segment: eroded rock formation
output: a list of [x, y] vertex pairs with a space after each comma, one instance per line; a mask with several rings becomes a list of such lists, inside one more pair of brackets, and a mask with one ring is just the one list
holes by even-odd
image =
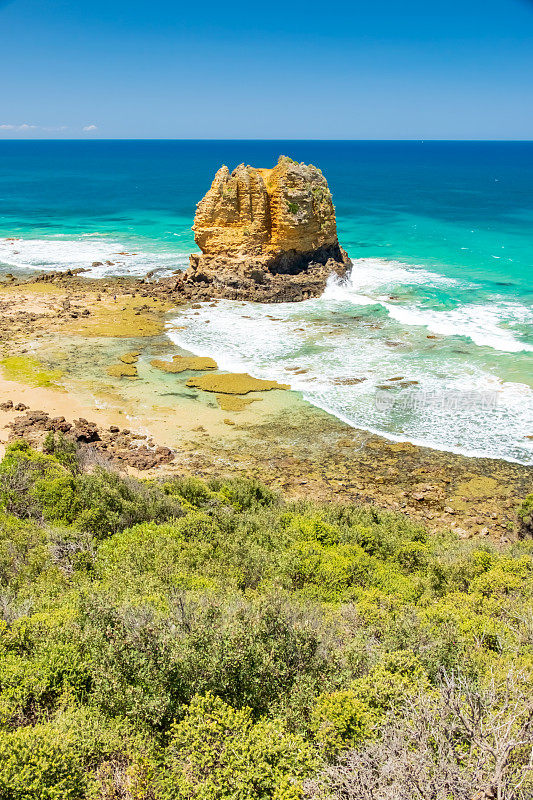
[[184, 275], [185, 283], [203, 285], [213, 295], [238, 299], [277, 301], [301, 300], [321, 294], [331, 272], [343, 277], [352, 266], [349, 258], [338, 242], [334, 207], [326, 179], [318, 168], [281, 156], [274, 169], [260, 169], [241, 164], [231, 174], [225, 165], [219, 169], [208, 192], [198, 204], [193, 227], [196, 242], [202, 253], [190, 255], [190, 267]]

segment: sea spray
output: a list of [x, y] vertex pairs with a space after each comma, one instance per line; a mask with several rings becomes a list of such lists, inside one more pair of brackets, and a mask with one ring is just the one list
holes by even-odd
[[[431, 334], [422, 311], [395, 303], [395, 314], [390, 314], [388, 304], [378, 298], [386, 277], [386, 262], [380, 262], [381, 284], [372, 263], [373, 276], [367, 279], [366, 294], [359, 294], [365, 262], [355, 262], [354, 272], [359, 271], [358, 292], [331, 279], [322, 298], [297, 304], [265, 305], [227, 301], [193, 310], [184, 310], [168, 330], [170, 338], [181, 347], [216, 359], [221, 368], [230, 371], [247, 371], [256, 376], [287, 382], [306, 399], [352, 425], [393, 438], [472, 455], [499, 457], [533, 464], [533, 449], [527, 436], [533, 415], [533, 392], [528, 385], [518, 380], [504, 380], [493, 372], [507, 360], [504, 371], [519, 377], [520, 357], [508, 354], [516, 352], [518, 341], [504, 329], [495, 332], [494, 314], [487, 317], [490, 325], [483, 332], [475, 312], [468, 321], [468, 310], [462, 309], [467, 330], [476, 329], [486, 345], [479, 345], [456, 325], [441, 335]], [[407, 265], [401, 267], [404, 283], [420, 280], [420, 270], [414, 267], [412, 279]], [[524, 376], [528, 365], [526, 352], [522, 353]], [[501, 344], [495, 354], [493, 344]], [[431, 277], [438, 285], [440, 276]]]

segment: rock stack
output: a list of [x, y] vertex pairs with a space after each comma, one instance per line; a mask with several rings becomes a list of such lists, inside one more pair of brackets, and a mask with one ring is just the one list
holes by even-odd
[[298, 301], [321, 295], [332, 272], [343, 278], [351, 268], [351, 261], [338, 242], [334, 206], [326, 179], [318, 168], [281, 156], [273, 169], [261, 169], [241, 164], [231, 174], [225, 165], [219, 169], [208, 192], [198, 204], [193, 227], [196, 242], [202, 253], [190, 255], [190, 266], [184, 276], [184, 282], [211, 296], [271, 302]]

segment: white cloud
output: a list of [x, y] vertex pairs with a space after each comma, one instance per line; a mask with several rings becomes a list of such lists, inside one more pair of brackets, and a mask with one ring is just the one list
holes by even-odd
[[[54, 126], [41, 125], [26, 123], [19, 124], [7, 123], [0, 123], [0, 132], [27, 133], [33, 131], [41, 131], [47, 133], [59, 133], [71, 130], [73, 129], [66, 125]], [[82, 127], [83, 133], [91, 133], [97, 131], [98, 127], [93, 124]]]
[[0, 125], [0, 131], [24, 132], [33, 131], [56, 132], [60, 132], [68, 130], [68, 126], [44, 126], [26, 123], [18, 124], [12, 124], [4, 123]]
[[39, 126], [26, 123], [18, 125], [12, 124], [0, 124], [0, 130], [21, 131], [25, 131], [35, 129]]

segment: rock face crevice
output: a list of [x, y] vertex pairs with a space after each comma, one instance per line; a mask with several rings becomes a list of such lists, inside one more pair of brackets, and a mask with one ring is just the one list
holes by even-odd
[[321, 294], [331, 272], [344, 277], [352, 265], [347, 255], [338, 242], [334, 206], [326, 179], [318, 168], [281, 156], [273, 169], [261, 169], [241, 164], [231, 174], [225, 165], [218, 170], [210, 188], [197, 207], [193, 228], [196, 242], [202, 253], [190, 255], [190, 267], [184, 275], [185, 281], [210, 287], [217, 296], [275, 302], [301, 300]]

